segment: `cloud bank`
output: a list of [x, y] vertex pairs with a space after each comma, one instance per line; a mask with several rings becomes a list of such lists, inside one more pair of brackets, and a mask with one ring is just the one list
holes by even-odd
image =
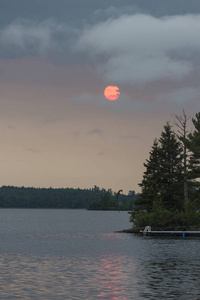
[[67, 24], [59, 23], [52, 18], [51, 19], [47, 19], [41, 22], [32, 21], [25, 19], [18, 19], [14, 21], [10, 24], [3, 28], [0, 32], [0, 39], [1, 47], [0, 54], [3, 56], [9, 55], [9, 57], [32, 55], [41, 56], [48, 56], [49, 53], [54, 52], [57, 56], [61, 50], [66, 52], [67, 44], [71, 38], [76, 36], [76, 30], [69, 27]]
[[59, 64], [76, 63], [94, 63], [103, 78], [110, 82], [123, 83], [131, 85], [138, 84], [146, 84], [154, 82], [158, 80], [169, 80], [178, 82], [194, 73], [199, 77], [200, 53], [200, 41], [199, 37], [200, 27], [200, 15], [188, 15], [157, 18], [151, 15], [139, 14], [132, 15], [124, 15], [114, 18], [110, 18], [103, 22], [98, 23], [97, 25], [87, 26], [82, 30], [69, 27], [67, 23], [60, 23], [53, 19], [48, 19], [41, 22], [34, 22], [23, 19], [19, 19], [3, 28], [0, 32], [0, 41], [1, 45], [0, 54], [2, 57], [6, 56], [11, 57], [32, 55], [47, 57], [55, 63], [59, 61]]
[[77, 42], [76, 47], [79, 51], [87, 53], [91, 57], [100, 60], [99, 67], [108, 80], [132, 84], [137, 83], [143, 84], [162, 79], [179, 80], [196, 70], [196, 61], [199, 55], [200, 47], [200, 41], [199, 37], [200, 27], [200, 15], [189, 15], [158, 18], [148, 15], [139, 14], [130, 16], [122, 16], [116, 19], [110, 19], [91, 28], [85, 29]]

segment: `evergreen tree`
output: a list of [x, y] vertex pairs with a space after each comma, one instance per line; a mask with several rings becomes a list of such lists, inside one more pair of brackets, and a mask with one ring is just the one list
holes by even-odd
[[149, 154], [149, 159], [146, 160], [146, 163], [144, 163], [144, 168], [145, 166], [146, 170], [143, 175], [143, 179], [141, 183], [138, 185], [141, 187], [142, 191], [141, 193], [135, 202], [135, 210], [139, 211], [141, 209], [146, 211], [149, 212], [151, 211], [153, 205], [153, 201], [159, 197], [159, 191], [160, 171], [160, 148], [158, 144], [158, 140], [156, 138], [153, 143], [152, 149]]
[[183, 206], [183, 186], [182, 163], [182, 148], [180, 143], [177, 139], [175, 134], [172, 129], [172, 128], [168, 122], [164, 127], [164, 129], [159, 140], [155, 139], [152, 148], [150, 152], [149, 158], [144, 165], [146, 169], [144, 173], [142, 182], [139, 184], [142, 189], [141, 194], [135, 202], [134, 214], [142, 210], [150, 213], [156, 201], [158, 203], [162, 202], [165, 207], [170, 210], [176, 209], [181, 210]]
[[188, 135], [188, 147], [190, 152], [189, 167], [189, 176], [188, 176], [190, 183], [189, 183], [192, 187], [197, 189], [200, 185], [199, 178], [200, 180], [200, 113], [197, 113], [196, 115], [196, 119], [193, 118], [192, 120], [194, 127], [195, 128], [193, 132]]
[[164, 131], [162, 132], [159, 140], [160, 144], [160, 175], [161, 173], [160, 182], [160, 192], [161, 198], [166, 208], [171, 209], [169, 210], [177, 209], [181, 210], [183, 207], [184, 191], [183, 187], [184, 185], [182, 163], [183, 156], [182, 152], [182, 148], [180, 143], [177, 139], [175, 134], [172, 129], [172, 128], [168, 122], [164, 127]]
[[[155, 140], [150, 154], [149, 158], [144, 165], [146, 167], [141, 185], [142, 191], [136, 202], [130, 217], [130, 221], [134, 224], [135, 230], [150, 225], [156, 230], [181, 230], [199, 230], [200, 226], [200, 190], [196, 187], [200, 187], [200, 113], [197, 113], [195, 119], [192, 120], [195, 128], [194, 132], [188, 135], [186, 140], [183, 132], [184, 143], [178, 140], [169, 123], [166, 124], [159, 140]], [[190, 179], [193, 186], [193, 195], [189, 200], [185, 200], [185, 166], [186, 166], [184, 158], [188, 158], [185, 154], [184, 147], [190, 151], [189, 172], [188, 170], [186, 179]]]

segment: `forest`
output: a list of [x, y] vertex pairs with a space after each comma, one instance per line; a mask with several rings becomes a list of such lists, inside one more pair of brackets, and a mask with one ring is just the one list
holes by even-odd
[[128, 210], [132, 210], [134, 205], [134, 201], [137, 199], [138, 195], [133, 191], [129, 191], [129, 193], [125, 198], [124, 195], [121, 195], [122, 190], [119, 190], [118, 192], [113, 195], [108, 191], [102, 194], [101, 195], [99, 200], [91, 202], [88, 207], [88, 210]]
[[173, 126], [168, 122], [164, 125], [160, 138], [155, 138], [148, 158], [144, 164], [145, 169], [142, 181], [139, 185], [141, 188], [141, 193], [134, 203], [134, 207], [131, 213], [130, 221], [133, 223], [133, 228], [143, 228], [149, 225], [155, 230], [195, 230], [200, 229], [200, 113], [197, 113], [192, 120], [193, 129], [189, 133], [188, 124], [189, 118], [183, 110], [181, 115], [173, 115], [174, 119]]
[[[76, 209], [76, 208], [83, 209], [92, 209], [92, 204], [95, 208], [95, 204], [96, 202], [99, 210], [108, 210], [112, 209], [117, 210], [120, 208], [122, 210], [132, 210], [134, 201], [138, 195], [133, 191], [129, 191], [128, 195], [118, 194], [109, 189], [108, 190], [102, 189], [96, 186], [90, 189], [86, 189], [60, 188], [56, 189], [52, 188], [45, 188], [23, 187], [5, 186], [0, 187], [0, 208], [61, 208]], [[106, 206], [98, 205], [101, 200], [106, 198], [111, 201], [106, 203]], [[117, 204], [117, 206], [113, 207], [113, 203]]]

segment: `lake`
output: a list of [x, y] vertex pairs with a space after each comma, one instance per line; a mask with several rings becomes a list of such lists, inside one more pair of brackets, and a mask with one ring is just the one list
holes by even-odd
[[200, 238], [161, 238], [145, 237], [123, 233], [114, 233], [117, 231], [130, 228], [128, 212], [106, 211], [70, 210], [42, 209], [0, 209], [0, 299], [42, 299], [49, 300], [66, 299], [70, 300], [75, 299], [91, 300], [102, 299], [177, 299], [200, 299]]

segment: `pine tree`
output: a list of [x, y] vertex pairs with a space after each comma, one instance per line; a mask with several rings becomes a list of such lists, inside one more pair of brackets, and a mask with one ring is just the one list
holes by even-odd
[[183, 157], [181, 143], [177, 139], [175, 134], [172, 129], [172, 128], [168, 122], [164, 127], [164, 131], [162, 132], [159, 140], [160, 144], [160, 159], [161, 157], [160, 172], [161, 176], [160, 181], [160, 194], [165, 207], [171, 210], [176, 209], [180, 210], [183, 206], [184, 192], [183, 185], [184, 187], [184, 182], [182, 165], [182, 161]]
[[189, 183], [192, 187], [197, 189], [200, 185], [199, 178], [200, 180], [200, 113], [195, 114], [196, 118], [195, 120], [193, 117], [192, 121], [195, 128], [193, 132], [188, 135], [188, 147], [190, 152], [189, 167], [189, 176], [188, 176], [190, 183]]
[[146, 169], [143, 175], [143, 180], [139, 185], [142, 190], [140, 195], [135, 202], [134, 212], [141, 211], [151, 212], [152, 209], [156, 202], [162, 202], [164, 206], [171, 211], [175, 209], [181, 210], [183, 206], [183, 185], [182, 162], [182, 148], [180, 143], [177, 139], [175, 134], [172, 129], [172, 128], [168, 122], [164, 127], [164, 129], [159, 140], [155, 139], [153, 144], [152, 149], [149, 154], [149, 158], [144, 165]]
[[160, 169], [159, 170], [160, 160], [160, 150], [157, 139], [155, 139], [153, 143], [152, 149], [149, 154], [149, 159], [146, 160], [146, 163], [144, 163], [144, 168], [145, 166], [146, 170], [143, 175], [143, 179], [141, 183], [139, 184], [140, 188], [141, 186], [142, 192], [139, 196], [135, 202], [135, 206], [138, 211], [141, 209], [146, 211], [149, 212], [151, 211], [153, 205], [153, 201], [159, 197], [159, 185], [160, 173], [159, 175]]
[[[129, 220], [134, 224], [135, 230], [149, 225], [153, 226], [154, 230], [171, 230], [175, 228], [188, 228], [188, 231], [193, 226], [197, 231], [200, 227], [200, 213], [199, 209], [200, 205], [200, 189], [196, 188], [200, 186], [200, 113], [196, 114], [196, 119], [192, 119], [195, 129], [193, 133], [189, 134], [183, 144], [178, 139], [169, 123], [166, 124], [159, 140], [155, 140], [152, 149], [149, 154], [149, 158], [144, 165], [146, 169], [144, 173], [142, 182], [140, 184], [142, 190], [140, 195], [135, 202], [135, 204]], [[190, 200], [184, 201], [184, 184], [185, 180], [184, 171], [184, 145], [190, 150], [189, 170], [187, 174], [193, 186], [193, 195]]]

